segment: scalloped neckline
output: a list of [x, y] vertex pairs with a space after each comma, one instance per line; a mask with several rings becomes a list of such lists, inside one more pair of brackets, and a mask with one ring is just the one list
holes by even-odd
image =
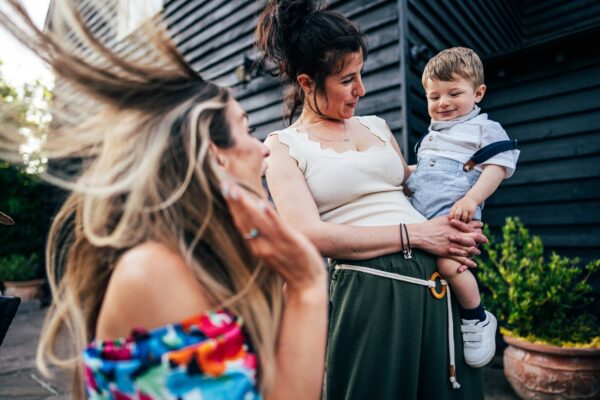
[[323, 148], [320, 141], [310, 139], [310, 135], [309, 132], [301, 131], [297, 128], [288, 127], [288, 128], [298, 134], [302, 135], [308, 143], [312, 145], [317, 147], [321, 152], [334, 154], [338, 156], [350, 153], [356, 154], [373, 153], [372, 149], [379, 150], [375, 153], [386, 151], [389, 147], [389, 142], [383, 139], [371, 129], [371, 127], [361, 121], [362, 117], [353, 117], [358, 120], [359, 124], [365, 127], [370, 133], [370, 134], [383, 143], [383, 146], [376, 145], [374, 144], [370, 146], [363, 150], [350, 149], [340, 152], [337, 151], [330, 147]]

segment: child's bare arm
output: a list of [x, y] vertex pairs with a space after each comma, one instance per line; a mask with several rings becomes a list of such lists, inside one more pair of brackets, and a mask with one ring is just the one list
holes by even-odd
[[454, 204], [450, 211], [449, 218], [453, 218], [458, 219], [464, 222], [470, 222], [474, 215], [477, 206], [483, 203], [490, 195], [494, 193], [506, 175], [505, 167], [490, 164], [485, 166], [478, 180], [465, 196]]

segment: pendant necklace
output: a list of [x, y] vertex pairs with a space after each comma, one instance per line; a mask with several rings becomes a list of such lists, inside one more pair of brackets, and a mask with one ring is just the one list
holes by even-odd
[[314, 137], [322, 141], [329, 142], [344, 143], [349, 145], [350, 144], [350, 140], [348, 134], [345, 122], [345, 120], [341, 120], [344, 128], [344, 138], [342, 139], [329, 139], [318, 136], [310, 132], [308, 128], [304, 126], [304, 124], [302, 120], [300, 122], [300, 128], [301, 128], [306, 131], [306, 133], [310, 136]]

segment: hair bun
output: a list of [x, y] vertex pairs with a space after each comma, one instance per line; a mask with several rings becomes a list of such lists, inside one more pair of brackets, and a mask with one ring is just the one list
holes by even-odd
[[280, 30], [284, 35], [291, 39], [294, 35], [299, 33], [301, 29], [304, 25], [307, 17], [319, 9], [319, 2], [312, 0], [276, 0], [276, 19]]
[[255, 35], [255, 39], [257, 47], [263, 54], [263, 58], [270, 60], [279, 67], [280, 72], [294, 79], [292, 71], [289, 68], [289, 59], [295, 57], [295, 50], [302, 35], [302, 31], [307, 21], [309, 16], [319, 10], [320, 1], [316, 0], [269, 0], [266, 5], [263, 11], [259, 16]]

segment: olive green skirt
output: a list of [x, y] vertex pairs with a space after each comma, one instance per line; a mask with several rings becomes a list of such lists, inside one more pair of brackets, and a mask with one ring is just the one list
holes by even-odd
[[[464, 362], [462, 341], [457, 302], [452, 298], [454, 326], [456, 372], [461, 388], [453, 389], [449, 379], [448, 324], [447, 298], [435, 299], [428, 287], [355, 271], [343, 270], [332, 270], [330, 294], [331, 304], [330, 330], [327, 354], [326, 400], [353, 399], [436, 399], [483, 399], [482, 370], [470, 368]], [[336, 260], [334, 264], [347, 264], [363, 266], [397, 274], [428, 280], [436, 270], [435, 258], [422, 251], [414, 251], [412, 260], [405, 260], [400, 253], [364, 260]]]

